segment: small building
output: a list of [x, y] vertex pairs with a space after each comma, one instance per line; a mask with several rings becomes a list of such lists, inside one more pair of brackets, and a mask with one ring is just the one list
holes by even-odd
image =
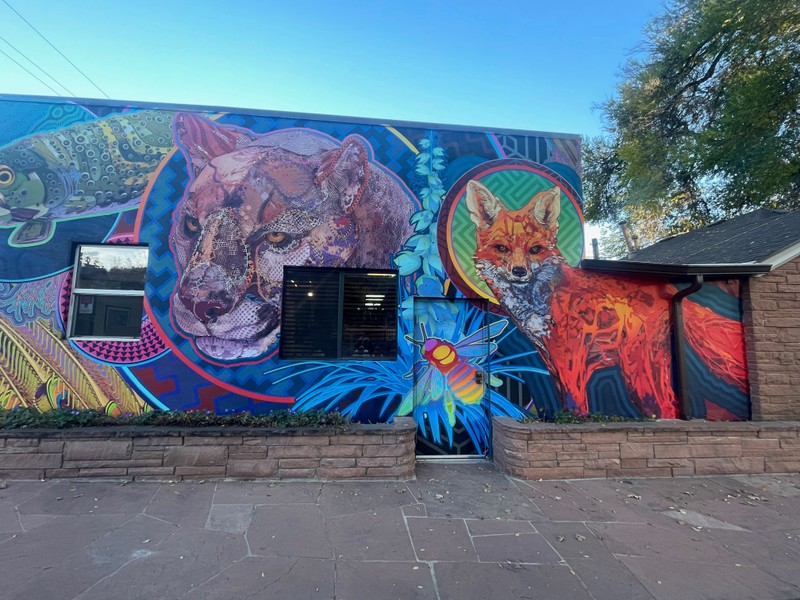
[[[769, 269], [760, 265], [704, 271], [709, 283], [694, 291], [692, 269], [619, 268], [584, 260], [579, 137], [574, 135], [475, 128], [221, 108], [0, 96], [0, 401], [1, 407], [90, 408], [115, 415], [165, 409], [264, 413], [279, 408], [337, 410], [363, 421], [387, 421], [398, 415], [413, 415], [418, 425], [418, 453], [435, 455], [484, 454], [490, 451], [490, 415], [541, 416], [563, 411], [596, 412], [632, 417], [735, 419], [779, 415], [750, 402], [751, 387], [760, 398], [796, 384], [789, 374], [777, 379], [752, 361], [786, 357], [742, 310], [757, 296], [778, 312], [784, 300], [770, 297], [798, 284], [789, 276], [779, 285], [771, 272], [750, 285], [746, 277]], [[692, 379], [690, 408], [679, 402], [673, 332], [685, 330], [684, 366]], [[686, 327], [676, 328], [671, 309], [687, 291], [680, 304]], [[746, 358], [745, 333], [753, 340]]]
[[761, 266], [768, 272], [744, 279], [741, 292], [753, 420], [800, 420], [800, 211], [759, 209], [676, 237], [671, 237], [636, 252], [630, 259], [637, 261], [667, 265], [693, 264], [724, 265], [747, 268]]

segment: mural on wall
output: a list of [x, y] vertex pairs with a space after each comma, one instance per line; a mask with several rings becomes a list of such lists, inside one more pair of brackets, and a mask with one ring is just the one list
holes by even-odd
[[[668, 314], [673, 284], [609, 277], [580, 270], [582, 247], [578, 138], [425, 128], [276, 115], [166, 111], [43, 101], [0, 100], [0, 305], [0, 400], [3, 406], [89, 407], [115, 414], [155, 409], [271, 412], [276, 408], [339, 410], [364, 421], [385, 421], [397, 415], [412, 415], [419, 424], [419, 436], [431, 452], [485, 452], [490, 444], [489, 415], [521, 416], [567, 410], [638, 416], [675, 416]], [[398, 354], [395, 361], [345, 360], [281, 360], [278, 355], [284, 266], [395, 268], [399, 273]], [[134, 341], [68, 340], [65, 336], [75, 243], [141, 244], [150, 249], [141, 337]], [[709, 284], [685, 303], [693, 406], [697, 414], [720, 419], [748, 418], [749, 409], [738, 286]]]
[[[588, 384], [595, 372], [611, 367], [620, 371], [625, 390], [638, 415], [663, 418], [678, 418], [678, 402], [672, 386], [670, 299], [678, 290], [669, 284], [584, 271], [576, 266], [574, 254], [569, 261], [560, 241], [562, 206], [575, 213], [576, 199], [548, 172], [531, 165], [520, 165], [503, 161], [491, 161], [466, 173], [452, 188], [445, 203], [452, 219], [439, 221], [444, 233], [439, 239], [454, 268], [471, 260], [475, 269], [456, 280], [463, 286], [477, 279], [488, 287], [494, 300], [532, 342], [553, 378], [562, 410], [589, 413]], [[712, 374], [745, 393], [748, 387], [741, 323], [699, 305], [690, 298], [685, 301], [688, 341]], [[474, 231], [474, 243], [465, 248], [465, 230], [446, 229], [447, 223], [456, 223], [458, 212], [468, 215]], [[575, 220], [570, 216], [565, 222], [567, 226]]]
[[54, 222], [88, 215], [114, 212], [137, 203], [154, 170], [172, 145], [171, 125], [172, 113], [165, 111], [146, 110], [79, 124], [52, 132], [35, 134], [0, 148], [0, 227], [15, 228], [10, 243], [17, 245], [35, 245], [45, 242], [54, 234]]
[[353, 134], [340, 141], [309, 129], [286, 129], [259, 136], [241, 128], [220, 125], [183, 112], [175, 120], [175, 136], [194, 174], [176, 211], [170, 239], [180, 273], [171, 302], [174, 322], [200, 353], [211, 359], [230, 361], [259, 357], [275, 347], [279, 328], [284, 266], [383, 268], [412, 232], [409, 223], [412, 205], [408, 192], [380, 165], [372, 160], [374, 153], [366, 140]]

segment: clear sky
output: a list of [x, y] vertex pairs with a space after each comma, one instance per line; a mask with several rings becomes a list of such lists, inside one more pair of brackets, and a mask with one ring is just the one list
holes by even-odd
[[[517, 0], [481, 1], [466, 0], [324, 1], [290, 0], [146, 0], [124, 3], [111, 0], [6, 0], [114, 99], [211, 105], [560, 132], [597, 135], [601, 128], [600, 114], [591, 107], [612, 95], [621, 65], [643, 40], [643, 25], [662, 11], [662, 0], [560, 1]], [[66, 96], [95, 97], [103, 96], [0, 0], [0, 48]], [[55, 94], [0, 53], [0, 93], [51, 95]], [[72, 95], [56, 85], [9, 46], [8, 41], [71, 90]]]

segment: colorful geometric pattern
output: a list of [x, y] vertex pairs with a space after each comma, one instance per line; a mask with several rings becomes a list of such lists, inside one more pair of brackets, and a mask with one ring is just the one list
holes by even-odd
[[571, 187], [564, 185], [561, 178], [545, 167], [525, 161], [502, 160], [486, 162], [464, 174], [448, 193], [439, 217], [438, 228], [439, 251], [446, 264], [452, 265], [448, 272], [457, 288], [467, 297], [482, 297], [497, 305], [497, 301], [489, 288], [476, 272], [473, 259], [476, 248], [475, 224], [471, 219], [465, 203], [466, 184], [471, 180], [480, 181], [505, 202], [510, 209], [517, 210], [525, 206], [536, 193], [557, 186], [561, 188], [561, 208], [558, 233], [558, 247], [569, 264], [574, 266], [579, 263], [583, 250], [582, 218], [577, 197]]

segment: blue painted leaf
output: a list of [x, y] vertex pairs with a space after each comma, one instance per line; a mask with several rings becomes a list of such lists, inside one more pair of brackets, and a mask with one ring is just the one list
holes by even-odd
[[430, 276], [422, 276], [417, 279], [416, 284], [418, 294], [424, 296], [442, 296], [442, 285], [440, 281]]
[[395, 257], [395, 263], [399, 271], [401, 276], [407, 276], [412, 274], [420, 268], [421, 264], [421, 259], [419, 255], [411, 252], [402, 252]]

